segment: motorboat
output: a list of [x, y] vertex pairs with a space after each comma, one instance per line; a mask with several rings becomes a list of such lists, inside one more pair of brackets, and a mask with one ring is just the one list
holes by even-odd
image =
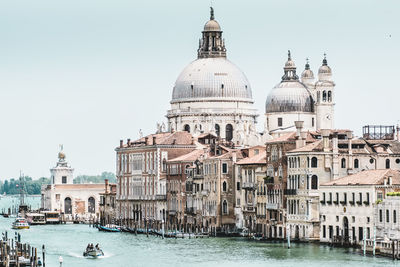
[[30, 227], [28, 223], [25, 218], [23, 218], [19, 217], [18, 219], [17, 217], [15, 221], [14, 221], [12, 225], [12, 229], [17, 229], [15, 230], [24, 229], [29, 229]]
[[83, 256], [85, 257], [96, 258], [102, 256], [104, 256], [104, 254], [103, 252], [97, 244], [95, 247], [87, 247], [85, 251], [84, 253], [83, 251]]
[[30, 225], [42, 225], [46, 224], [46, 222], [45, 215], [40, 213], [27, 213], [26, 216], [27, 220]]

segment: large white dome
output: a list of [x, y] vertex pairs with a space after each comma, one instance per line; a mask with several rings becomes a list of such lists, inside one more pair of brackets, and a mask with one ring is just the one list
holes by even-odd
[[224, 57], [215, 58], [200, 58], [190, 63], [181, 73], [176, 81], [173, 91], [172, 99], [171, 103], [186, 101], [212, 100], [211, 101], [225, 100], [253, 102], [250, 84], [243, 72], [235, 65]]

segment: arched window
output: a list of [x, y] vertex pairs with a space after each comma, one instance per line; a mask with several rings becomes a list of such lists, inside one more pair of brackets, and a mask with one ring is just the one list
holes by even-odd
[[328, 91], [328, 102], [331, 102], [332, 100], [332, 92], [330, 91]]
[[354, 168], [357, 169], [359, 168], [359, 161], [360, 160], [356, 159], [354, 161]]
[[227, 141], [231, 141], [233, 138], [233, 128], [231, 124], [227, 124], [226, 127], [226, 139]]
[[311, 160], [311, 167], [313, 168], [317, 168], [318, 166], [318, 161], [316, 157], [313, 157]]
[[228, 212], [227, 202], [225, 199], [223, 202], [223, 214], [227, 214]]
[[190, 126], [187, 124], [185, 124], [184, 127], [184, 131], [191, 133], [190, 132]]
[[386, 159], [386, 169], [390, 169], [390, 159]]
[[346, 162], [345, 158], [342, 158], [341, 161], [341, 168], [346, 168]]
[[323, 94], [323, 102], [325, 102], [327, 97], [326, 91], [324, 89]]
[[318, 177], [315, 175], [313, 175], [311, 179], [311, 189], [318, 189]]
[[219, 138], [220, 135], [220, 128], [219, 124], [215, 124], [215, 128], [216, 134]]
[[88, 212], [91, 213], [95, 213], [95, 199], [93, 197], [89, 197], [88, 202]]
[[307, 157], [307, 167], [310, 168], [310, 159], [311, 158]]
[[318, 91], [317, 94], [317, 102], [320, 102], [320, 91]]
[[67, 214], [72, 214], [72, 203], [71, 198], [67, 197], [66, 199], [65, 197], [64, 204], [64, 213]]
[[227, 184], [225, 180], [223, 183], [223, 191], [226, 192], [227, 190]]

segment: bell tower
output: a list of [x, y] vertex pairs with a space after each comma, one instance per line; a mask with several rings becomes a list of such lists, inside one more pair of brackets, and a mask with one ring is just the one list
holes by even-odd
[[63, 151], [63, 147], [61, 144], [60, 148], [60, 152], [58, 154], [58, 159], [59, 159], [55, 167], [51, 169], [50, 168], [51, 176], [51, 184], [73, 184], [73, 173], [74, 169], [69, 166], [65, 159], [66, 157], [64, 152]]
[[326, 55], [325, 53], [323, 58], [322, 65], [319, 69], [318, 74], [318, 80], [315, 85], [316, 95], [315, 107], [316, 109], [316, 124], [317, 130], [324, 129], [334, 129], [334, 117], [335, 95], [334, 91], [335, 87], [335, 84], [332, 80], [332, 71], [327, 62]]

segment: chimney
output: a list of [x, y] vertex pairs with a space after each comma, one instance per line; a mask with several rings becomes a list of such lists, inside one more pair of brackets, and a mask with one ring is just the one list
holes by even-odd
[[338, 153], [338, 132], [333, 132], [332, 145], [333, 153]]
[[120, 140], [120, 148], [124, 147], [123, 146], [123, 140]]
[[236, 163], [237, 159], [237, 155], [236, 152], [233, 152], [232, 155], [232, 159], [233, 163]]
[[146, 135], [145, 140], [145, 145], [148, 145], [148, 137]]
[[324, 152], [329, 152], [329, 140], [330, 130], [328, 129], [321, 129], [321, 132], [323, 140], [323, 148]]
[[153, 136], [152, 141], [153, 141], [153, 145], [157, 144], [156, 143], [156, 136]]
[[302, 134], [303, 124], [304, 126], [304, 121], [295, 121], [296, 131], [296, 148], [299, 148], [305, 146], [306, 142], [306, 140], [304, 137], [303, 139], [304, 135]]
[[132, 146], [131, 145], [131, 138], [130, 140], [128, 137], [127, 142], [128, 147]]
[[400, 126], [398, 123], [396, 127], [397, 132], [396, 139], [398, 141], [400, 141]]
[[387, 178], [385, 176], [383, 180], [383, 185], [385, 185], [386, 187], [387, 183]]
[[392, 185], [392, 178], [390, 175], [388, 178], [388, 185]]
[[105, 194], [108, 194], [109, 180], [107, 179], [105, 179]]

